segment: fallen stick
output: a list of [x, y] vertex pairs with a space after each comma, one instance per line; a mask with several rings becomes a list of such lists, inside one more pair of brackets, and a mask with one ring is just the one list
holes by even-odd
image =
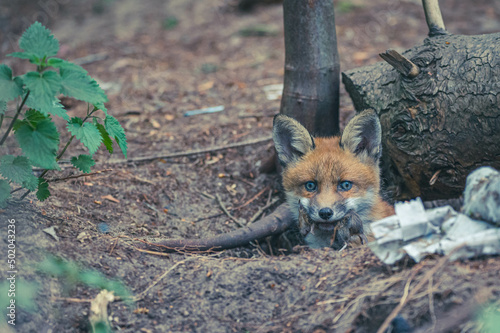
[[160, 281], [172, 271], [176, 269], [176, 267], [187, 262], [197, 258], [194, 256], [178, 262], [165, 271], [163, 274], [154, 281], [144, 290], [133, 298], [134, 302], [138, 302], [138, 301], [143, 299], [153, 287], [157, 285]]
[[95, 172], [73, 175], [61, 178], [57, 178], [49, 179], [45, 180], [48, 182], [54, 182], [63, 181], [71, 179], [79, 178], [84, 177], [91, 176], [107, 172], [113, 171], [113, 169], [103, 169], [105, 170], [100, 170]]
[[271, 136], [267, 137], [251, 140], [230, 144], [222, 146], [217, 146], [208, 148], [193, 150], [181, 152], [167, 153], [169, 154], [151, 156], [131, 158], [122, 160], [113, 160], [100, 163], [102, 164], [115, 164], [130, 163], [147, 162], [159, 159], [164, 159], [182, 157], [203, 154], [217, 151], [224, 150], [262, 143], [273, 140]]
[[241, 227], [245, 227], [244, 226], [238, 219], [231, 215], [229, 211], [227, 209], [222, 201], [222, 200], [218, 194], [215, 195], [215, 196], [221, 208], [226, 215], [237, 224]]
[[138, 240], [145, 244], [147, 248], [151, 248], [160, 249], [165, 252], [211, 251], [210, 250], [218, 251], [246, 245], [252, 241], [274, 235], [279, 235], [291, 227], [294, 223], [291, 212], [286, 204], [282, 204], [271, 214], [248, 226], [230, 232], [217, 235], [212, 237], [201, 239], [155, 239], [151, 241]]

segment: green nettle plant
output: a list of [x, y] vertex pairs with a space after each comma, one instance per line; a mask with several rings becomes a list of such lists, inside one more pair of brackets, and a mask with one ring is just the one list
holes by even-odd
[[[59, 42], [48, 29], [37, 21], [24, 32], [19, 41], [19, 45], [23, 52], [13, 52], [10, 56], [28, 60], [36, 66], [36, 70], [14, 77], [11, 68], [4, 64], [0, 64], [0, 130], [6, 128], [4, 133], [0, 138], [0, 147], [4, 144], [12, 130], [22, 151], [22, 155], [4, 155], [0, 157], [0, 206], [4, 206], [13, 191], [24, 188], [30, 191], [36, 191], [37, 198], [42, 201], [49, 197], [48, 183], [44, 177], [48, 170], [59, 170], [58, 161], [62, 157], [69, 145], [75, 137], [88, 149], [88, 154], [70, 157], [72, 165], [86, 174], [94, 164], [93, 155], [102, 144], [112, 154], [114, 138], [126, 158], [127, 144], [124, 130], [116, 119], [108, 113], [104, 105], [108, 100], [106, 94], [82, 67], [65, 60], [54, 57], [59, 49]], [[57, 96], [61, 95], [88, 102], [86, 117], [70, 117]], [[60, 138], [57, 128], [52, 120], [53, 116], [62, 118], [67, 121], [67, 130], [73, 135], [59, 152]], [[17, 106], [10, 116], [7, 108], [8, 102], [17, 100]], [[33, 166], [45, 169], [37, 178], [32, 171]], [[18, 188], [11, 191], [11, 184], [18, 184]], [[96, 114], [104, 115], [99, 118]]]

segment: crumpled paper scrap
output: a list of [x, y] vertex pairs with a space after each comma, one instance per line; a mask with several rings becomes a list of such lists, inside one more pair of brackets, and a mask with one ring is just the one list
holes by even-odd
[[[500, 193], [500, 174], [497, 170], [487, 167], [482, 167], [468, 175], [466, 188], [464, 192], [464, 211], [467, 215], [457, 212], [449, 206], [425, 210], [420, 198], [395, 205], [396, 214], [370, 224], [370, 228], [376, 241], [367, 244], [384, 263], [392, 265], [407, 256], [418, 262], [428, 255], [433, 254], [446, 255], [459, 246], [466, 245], [452, 253], [451, 260], [476, 257], [482, 255], [499, 255], [500, 251], [500, 201], [495, 193]], [[478, 217], [486, 220], [492, 223], [474, 219]]]

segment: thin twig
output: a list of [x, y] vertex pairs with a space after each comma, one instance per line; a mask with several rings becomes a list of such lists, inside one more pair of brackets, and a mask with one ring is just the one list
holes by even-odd
[[429, 302], [429, 311], [431, 316], [432, 322], [433, 327], [435, 327], [437, 320], [434, 307], [433, 294], [433, 279], [432, 276], [429, 280], [428, 290]]
[[248, 205], [255, 200], [265, 192], [269, 187], [267, 186], [264, 188], [255, 195], [250, 199], [242, 205], [235, 208], [234, 209], [234, 210], [238, 210]]
[[141, 252], [154, 255], [169, 257], [170, 255], [167, 253], [155, 251], [153, 251], [142, 249], [135, 247], [134, 248], [134, 249], [140, 252]]
[[439, 169], [441, 170], [436, 171], [431, 178], [429, 182], [429, 185], [433, 186], [436, 182], [440, 173], [443, 170]]
[[12, 194], [23, 189], [23, 187], [19, 187], [15, 189], [13, 189], [10, 193]]
[[430, 278], [440, 270], [448, 261], [453, 254], [458, 250], [464, 247], [466, 245], [461, 245], [452, 250], [449, 254], [442, 258], [430, 269], [413, 289], [407, 294], [403, 294], [399, 304], [393, 310], [385, 320], [376, 333], [381, 333], [385, 332], [391, 323], [397, 316], [406, 304], [420, 289], [424, 284], [428, 282]]
[[154, 281], [143, 291], [139, 294], [132, 298], [136, 302], [140, 300], [156, 285], [166, 276], [180, 265], [197, 258], [198, 257], [194, 256], [178, 262], [164, 272], [159, 278]]
[[25, 199], [27, 195], [31, 192], [31, 190], [27, 190], [20, 198], [21, 201]]
[[70, 179], [74, 179], [83, 177], [96, 175], [101, 173], [113, 171], [113, 169], [105, 169], [103, 170], [97, 171], [95, 172], [73, 175], [61, 178], [48, 179], [45, 181], [50, 182], [64, 181]]
[[215, 214], [207, 216], [201, 217], [197, 219], [192, 221], [194, 223], [201, 222], [201, 221], [214, 218], [224, 215], [224, 213], [219, 213]]
[[187, 151], [183, 152], [167, 153], [169, 154], [142, 157], [131, 158], [124, 160], [119, 160], [104, 162], [102, 163], [109, 164], [135, 163], [142, 162], [146, 162], [155, 160], [160, 159], [165, 159], [181, 157], [189, 156], [208, 153], [217, 151], [224, 150], [262, 143], [273, 140], [271, 136], [242, 142], [240, 142], [226, 145]]
[[272, 206], [281, 199], [279, 198], [275, 198], [267, 203], [266, 205], [260, 208], [259, 209], [252, 217], [247, 223], [247, 225], [255, 222], [265, 211], [266, 210]]
[[77, 303], [89, 303], [94, 299], [87, 299], [69, 298], [52, 296], [50, 299], [52, 301], [61, 301]]
[[119, 237], [117, 237], [114, 242], [111, 249], [110, 248], [109, 255], [112, 255], [113, 252], [118, 243], [119, 239]]
[[229, 213], [229, 212], [223, 203], [219, 195], [217, 193], [215, 196], [221, 208], [226, 215], [241, 227], [244, 227], [244, 225], [237, 219]]

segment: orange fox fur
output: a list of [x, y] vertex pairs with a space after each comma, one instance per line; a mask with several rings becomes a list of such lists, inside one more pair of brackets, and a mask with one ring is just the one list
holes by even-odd
[[280, 162], [283, 166], [283, 185], [290, 208], [298, 220], [299, 208], [305, 210], [310, 226], [299, 225], [308, 245], [312, 247], [323, 247], [332, 246], [332, 240], [337, 224], [351, 214], [355, 213], [362, 222], [365, 231], [369, 231], [369, 223], [394, 214], [394, 208], [380, 198], [380, 177], [379, 160], [381, 153], [381, 130], [377, 114], [372, 110], [365, 110], [353, 118], [347, 125], [342, 137], [313, 138], [303, 126], [292, 118], [282, 115], [276, 116], [274, 122], [273, 137]]

